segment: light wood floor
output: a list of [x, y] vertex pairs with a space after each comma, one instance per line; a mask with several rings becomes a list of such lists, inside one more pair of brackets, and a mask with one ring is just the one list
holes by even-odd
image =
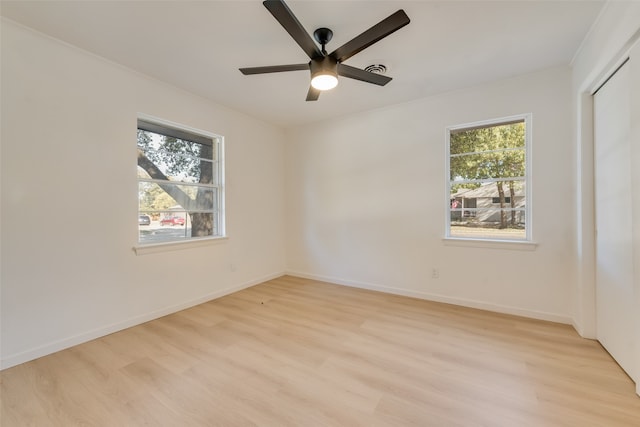
[[635, 395], [633, 384], [597, 342], [581, 339], [571, 327], [284, 276], [249, 289], [1, 372], [1, 427], [20, 426], [372, 426], [565, 426], [588, 427], [640, 426], [640, 398]]

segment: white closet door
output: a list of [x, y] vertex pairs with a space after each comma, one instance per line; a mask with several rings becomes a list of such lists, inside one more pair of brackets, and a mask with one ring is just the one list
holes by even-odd
[[598, 340], [632, 378], [637, 380], [635, 354], [635, 306], [633, 259], [632, 214], [632, 192], [639, 190], [632, 188], [631, 169], [631, 97], [630, 63], [626, 62], [594, 96], [595, 166], [596, 240], [596, 307]]

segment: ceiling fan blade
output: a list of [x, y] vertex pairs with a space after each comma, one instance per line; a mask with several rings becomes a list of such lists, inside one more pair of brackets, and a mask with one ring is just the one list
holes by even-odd
[[312, 38], [285, 3], [281, 0], [265, 0], [263, 4], [275, 18], [299, 45], [311, 59], [324, 56]]
[[268, 73], [283, 72], [290, 71], [309, 70], [309, 64], [291, 64], [289, 65], [277, 65], [273, 66], [251, 67], [246, 67], [238, 69], [245, 75], [260, 74]]
[[366, 82], [382, 86], [384, 86], [393, 79], [383, 75], [370, 72], [343, 64], [338, 64], [337, 73], [342, 76]]
[[343, 45], [329, 55], [334, 58], [339, 62], [342, 62], [389, 35], [408, 24], [411, 21], [404, 11], [401, 9], [396, 12]]
[[306, 101], [314, 101], [318, 100], [321, 91], [311, 86], [310, 86], [307, 94]]

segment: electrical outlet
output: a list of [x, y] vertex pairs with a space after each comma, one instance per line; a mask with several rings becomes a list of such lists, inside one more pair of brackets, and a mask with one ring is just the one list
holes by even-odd
[[435, 268], [433, 268], [431, 277], [434, 279], [436, 279], [440, 277], [439, 269]]

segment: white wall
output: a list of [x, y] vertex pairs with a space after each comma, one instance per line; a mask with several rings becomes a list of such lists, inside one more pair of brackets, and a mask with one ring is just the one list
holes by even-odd
[[[288, 134], [286, 153], [287, 268], [289, 273], [385, 291], [570, 323], [570, 283], [574, 278], [574, 168], [570, 120], [570, 73], [568, 68], [556, 68], [495, 83], [292, 130]], [[539, 244], [533, 252], [500, 248], [447, 246], [443, 243], [445, 206], [445, 130], [447, 126], [519, 114], [533, 113], [533, 238]], [[440, 278], [432, 278], [432, 268], [439, 269]]]
[[[284, 272], [414, 296], [571, 323], [585, 336], [594, 336], [592, 153], [589, 91], [639, 31], [640, 3], [614, 2], [607, 7], [574, 61], [572, 72], [559, 68], [297, 129], [285, 134], [273, 127], [2, 20], [1, 237], [1, 364], [7, 367], [243, 287]], [[136, 244], [135, 124], [140, 112], [226, 136], [228, 240], [209, 247], [138, 256], [130, 249]], [[534, 251], [444, 245], [444, 139], [446, 126], [527, 112], [533, 113], [533, 236], [538, 245]], [[440, 278], [431, 278], [432, 268], [439, 269]]]
[[[576, 214], [577, 236], [576, 245], [578, 279], [572, 292], [573, 305], [572, 310], [576, 328], [583, 336], [593, 338], [597, 336], [595, 310], [595, 260], [593, 196], [593, 125], [592, 121], [593, 107], [591, 94], [628, 54], [631, 47], [636, 42], [636, 46], [631, 54], [632, 102], [631, 108], [632, 140], [637, 143], [632, 145], [632, 165], [640, 165], [640, 128], [640, 49], [637, 44], [640, 37], [640, 2], [609, 2], [586, 38], [579, 52], [574, 59], [572, 71], [572, 99], [574, 138], [577, 155], [577, 192], [580, 196], [578, 200]], [[634, 231], [634, 256], [636, 268], [640, 265], [640, 224], [638, 226], [640, 197], [637, 192], [632, 195]], [[640, 270], [636, 269], [635, 276], [637, 312], [635, 345], [638, 363], [635, 371], [640, 373]], [[632, 168], [632, 189], [640, 188], [640, 176], [636, 169]], [[636, 382], [636, 391], [640, 395], [640, 382]]]
[[632, 232], [633, 246], [633, 254], [635, 293], [635, 339], [636, 365], [635, 369], [636, 393], [640, 396], [640, 190], [640, 168], [636, 167], [640, 164], [640, 41], [637, 41], [630, 55], [634, 61], [632, 71], [634, 75], [632, 83], [631, 96], [631, 109], [632, 113], [631, 122], [631, 140], [636, 142], [632, 143], [631, 152], [631, 165], [637, 166], [632, 169], [631, 186], [635, 191], [632, 196], [632, 216], [633, 228]]
[[[1, 223], [1, 345], [2, 367], [7, 367], [282, 274], [285, 265], [283, 236], [284, 162], [282, 131], [268, 125], [141, 75], [3, 20], [2, 25], [2, 98], [1, 160], [2, 198]], [[225, 136], [226, 145], [227, 229], [229, 239], [206, 247], [138, 256], [131, 250], [137, 241], [136, 119], [139, 112]]]
[[577, 237], [576, 241], [577, 267], [577, 279], [572, 294], [572, 315], [575, 321], [574, 326], [585, 337], [596, 338], [594, 265], [595, 261], [593, 178], [593, 125], [592, 120], [593, 108], [591, 94], [621, 60], [640, 30], [640, 2], [609, 2], [606, 6], [584, 41], [572, 64], [571, 98], [572, 102], [574, 140], [576, 149], [577, 178], [575, 191], [578, 196], [576, 214]]

